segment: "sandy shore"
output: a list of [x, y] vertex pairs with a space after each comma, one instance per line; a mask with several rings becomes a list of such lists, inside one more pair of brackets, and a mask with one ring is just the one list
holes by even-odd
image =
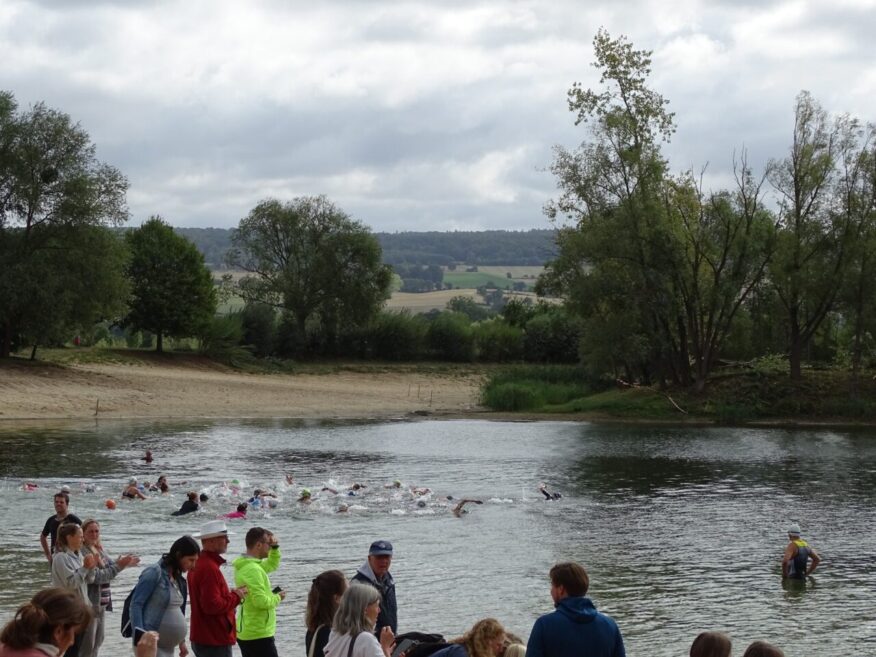
[[480, 377], [473, 375], [421, 373], [414, 371], [367, 373], [345, 372], [322, 374], [249, 374], [226, 368], [211, 362], [192, 359], [187, 361], [133, 364], [78, 364], [61, 367], [48, 364], [13, 362], [0, 363], [0, 420], [42, 420], [101, 417], [114, 418], [243, 417], [348, 418], [387, 418], [414, 415], [464, 415], [481, 410], [477, 405]]

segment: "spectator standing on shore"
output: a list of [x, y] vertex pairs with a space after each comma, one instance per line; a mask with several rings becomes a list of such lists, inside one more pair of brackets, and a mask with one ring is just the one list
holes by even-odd
[[308, 595], [305, 613], [306, 632], [305, 641], [306, 653], [308, 657], [324, 657], [324, 649], [328, 641], [334, 617], [339, 606], [340, 600], [347, 587], [346, 577], [340, 570], [330, 570], [321, 573], [314, 578]]
[[551, 594], [556, 610], [537, 619], [532, 629], [527, 646], [527, 657], [564, 657], [577, 654], [585, 654], [589, 657], [625, 657], [625, 649], [619, 628], [612, 618], [598, 612], [590, 599], [586, 597], [589, 586], [589, 578], [584, 568], [576, 562], [558, 563], [550, 570]]
[[[83, 540], [83, 532], [80, 525], [73, 523], [63, 523], [58, 529], [56, 551], [52, 560], [52, 578], [53, 586], [70, 590], [76, 592], [84, 603], [89, 604], [88, 591], [88, 584], [94, 581], [97, 558], [91, 555], [83, 557], [81, 551]], [[66, 654], [70, 657], [78, 657], [86, 628], [82, 628], [81, 632], [76, 635], [73, 645], [69, 647]]]
[[278, 541], [270, 531], [260, 527], [253, 527], [247, 533], [245, 539], [246, 553], [233, 562], [235, 573], [235, 586], [246, 587], [247, 592], [237, 618], [237, 640], [242, 657], [278, 657], [274, 637], [276, 630], [276, 609], [285, 597], [286, 593], [279, 588], [272, 590], [268, 574], [276, 570], [280, 564], [281, 556]]
[[0, 631], [0, 657], [46, 657], [50, 654], [64, 655], [73, 644], [76, 634], [87, 626], [91, 618], [89, 607], [76, 592], [62, 588], [48, 588], [37, 593], [30, 601], [19, 607], [14, 616]]
[[216, 520], [205, 523], [194, 537], [200, 539], [202, 547], [197, 567], [189, 571], [187, 575], [191, 605], [190, 643], [196, 657], [230, 657], [237, 637], [235, 611], [246, 595], [246, 586], [230, 590], [220, 568], [227, 562], [221, 555], [227, 552], [230, 534], [223, 520]]
[[393, 556], [393, 545], [387, 540], [378, 540], [371, 544], [366, 562], [361, 566], [353, 577], [351, 581], [369, 584], [378, 590], [381, 596], [380, 607], [380, 613], [376, 620], [374, 632], [379, 639], [382, 627], [389, 626], [392, 630], [393, 634], [397, 634], [397, 604], [394, 578], [389, 571]]
[[55, 494], [53, 500], [54, 502], [55, 514], [49, 517], [45, 524], [40, 536], [40, 542], [47, 561], [51, 562], [55, 547], [58, 527], [65, 522], [75, 523], [81, 526], [81, 520], [75, 515], [69, 512], [69, 494], [62, 491]]
[[378, 637], [373, 634], [378, 616], [381, 611], [382, 596], [373, 586], [354, 581], [343, 595], [337, 612], [334, 618], [329, 640], [324, 649], [325, 657], [391, 657], [391, 650], [396, 640], [389, 625], [384, 626]]
[[506, 633], [503, 627], [496, 619], [488, 618], [479, 621], [467, 632], [462, 637], [449, 641], [450, 645], [434, 653], [432, 657], [498, 657], [505, 652]]
[[117, 560], [112, 560], [101, 545], [100, 526], [96, 520], [88, 519], [82, 525], [84, 538], [81, 550], [83, 556], [93, 555], [97, 562], [94, 571], [94, 578], [88, 585], [88, 599], [92, 607], [93, 619], [85, 631], [80, 649], [80, 657], [97, 657], [105, 635], [105, 611], [112, 611], [110, 582], [126, 567], [139, 565], [140, 558], [132, 554], [123, 555]]

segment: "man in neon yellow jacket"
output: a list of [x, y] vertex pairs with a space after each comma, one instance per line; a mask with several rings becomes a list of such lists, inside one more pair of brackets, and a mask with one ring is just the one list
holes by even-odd
[[245, 539], [246, 553], [233, 561], [236, 587], [246, 587], [248, 592], [240, 608], [237, 618], [237, 641], [240, 648], [242, 657], [278, 657], [274, 639], [276, 624], [276, 608], [285, 597], [285, 592], [277, 589], [272, 590], [268, 574], [278, 568], [281, 558], [278, 541], [271, 532], [259, 527], [253, 527], [247, 533]]

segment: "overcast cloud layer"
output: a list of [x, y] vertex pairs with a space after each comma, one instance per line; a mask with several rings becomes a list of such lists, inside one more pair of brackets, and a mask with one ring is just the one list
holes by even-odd
[[567, 110], [565, 93], [573, 81], [596, 84], [591, 40], [600, 26], [654, 52], [652, 86], [669, 99], [679, 128], [667, 151], [676, 170], [709, 165], [707, 181], [713, 188], [728, 185], [733, 150], [746, 146], [756, 167], [784, 154], [790, 141], [795, 94], [806, 88], [831, 112], [845, 112], [876, 121], [876, 0], [813, 2], [658, 0], [524, 2], [360, 0], [310, 2], [193, 0], [165, 1], [3, 1], [0, 5], [0, 88], [13, 91], [22, 108], [41, 100], [78, 120], [97, 144], [100, 158], [120, 168], [130, 179], [129, 201], [134, 225], [155, 213], [177, 226], [232, 227], [262, 198], [322, 194], [377, 231], [515, 229], [549, 226], [540, 209], [556, 190], [548, 168], [555, 143], [570, 147], [587, 137]]

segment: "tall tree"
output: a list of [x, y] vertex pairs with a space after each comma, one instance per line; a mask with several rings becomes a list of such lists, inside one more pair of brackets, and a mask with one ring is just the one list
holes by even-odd
[[192, 242], [179, 235], [158, 216], [153, 216], [140, 227], [128, 233], [126, 238], [132, 256], [127, 270], [132, 290], [129, 312], [123, 323], [137, 330], [148, 330], [156, 335], [156, 351], [163, 352], [163, 337], [187, 337], [195, 335], [213, 319], [217, 306], [217, 293], [210, 271], [206, 268], [203, 257]]
[[871, 124], [850, 135], [856, 142], [853, 148], [844, 149], [838, 184], [841, 212], [849, 216], [849, 221], [857, 227], [849, 255], [847, 285], [843, 292], [840, 300], [851, 327], [851, 358], [852, 374], [851, 389], [853, 396], [858, 394], [860, 374], [864, 358], [865, 342], [876, 334], [876, 126]]
[[[592, 90], [575, 83], [568, 93], [569, 110], [576, 114], [576, 125], [586, 121], [590, 126], [590, 139], [573, 152], [558, 146], [552, 167], [562, 196], [547, 207], [548, 216], [555, 218], [562, 215], [573, 219], [578, 236], [559, 242], [571, 250], [550, 263], [540, 289], [569, 296], [567, 284], [584, 285], [580, 277], [590, 278], [589, 289], [598, 278], [608, 285], [612, 282], [606, 271], [622, 268], [621, 280], [628, 284], [622, 296], [635, 308], [648, 344], [649, 361], [659, 380], [690, 384], [690, 372], [685, 317], [675, 288], [674, 259], [678, 257], [677, 238], [671, 228], [664, 199], [667, 165], [661, 151], [661, 142], [668, 140], [674, 131], [673, 116], [666, 108], [668, 101], [647, 86], [651, 60], [649, 51], [635, 50], [625, 38], [613, 39], [602, 29], [594, 37], [595, 67], [601, 71], [599, 90]], [[599, 312], [605, 298], [598, 294], [594, 297], [574, 299], [574, 303], [586, 314]]]
[[323, 196], [298, 198], [286, 203], [272, 199], [261, 202], [240, 223], [232, 238], [233, 247], [229, 255], [229, 263], [250, 273], [239, 282], [239, 292], [247, 301], [267, 304], [285, 310], [294, 321], [300, 341], [306, 336], [308, 321], [318, 321], [324, 334], [330, 340], [336, 337], [340, 326], [364, 325], [380, 308], [389, 295], [392, 276], [390, 268], [382, 264], [379, 244], [367, 228], [347, 215]]
[[834, 306], [846, 274], [850, 247], [859, 229], [859, 215], [842, 210], [843, 185], [838, 163], [855, 161], [860, 125], [846, 115], [832, 119], [809, 93], [804, 91], [797, 96], [792, 146], [788, 158], [770, 163], [769, 179], [779, 194], [780, 205], [779, 214], [780, 225], [776, 254], [770, 269], [770, 277], [787, 315], [790, 377], [798, 381], [802, 375], [801, 366], [804, 350]]
[[25, 325], [32, 326], [36, 307], [22, 290], [29, 289], [29, 279], [41, 277], [37, 265], [48, 262], [47, 251], [55, 254], [73, 247], [78, 242], [71, 236], [79, 229], [95, 226], [119, 225], [128, 218], [125, 196], [128, 182], [118, 170], [97, 160], [94, 146], [86, 132], [65, 114], [39, 103], [25, 112], [18, 112], [13, 95], [0, 92], [0, 262], [3, 274], [0, 286], [0, 357], [9, 356], [13, 339]]

